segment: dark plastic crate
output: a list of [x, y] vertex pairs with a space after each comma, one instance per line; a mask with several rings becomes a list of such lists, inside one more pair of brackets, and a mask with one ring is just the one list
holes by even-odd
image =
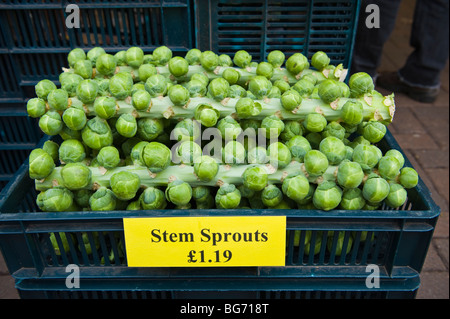
[[[199, 276], [220, 277], [269, 274], [281, 277], [325, 278], [329, 277], [352, 278], [367, 277], [366, 266], [373, 264], [378, 265], [383, 278], [413, 277], [421, 271], [440, 211], [439, 207], [434, 203], [428, 190], [421, 179], [417, 187], [409, 190], [407, 203], [397, 211], [386, 207], [373, 211], [270, 210], [235, 210], [231, 213], [223, 210], [170, 210], [156, 211], [70, 212], [48, 213], [38, 212], [33, 180], [28, 177], [28, 166], [26, 161], [10, 183], [0, 194], [0, 246], [10, 273], [17, 279], [52, 279], [66, 277], [65, 267], [70, 264], [79, 264], [83, 278], [140, 278], [157, 277], [166, 278], [175, 276], [194, 279]], [[242, 216], [277, 215], [287, 216], [286, 267], [276, 267], [188, 268], [157, 268], [127, 267], [123, 225], [123, 217], [226, 216], [230, 215]], [[379, 146], [384, 151], [392, 148], [401, 150], [389, 131]], [[337, 242], [340, 232], [344, 237], [342, 254], [339, 254]], [[314, 248], [321, 238], [316, 254], [308, 254], [307, 248]], [[83, 241], [84, 236], [92, 249], [90, 253], [84, 245], [77, 245]], [[50, 236], [54, 236], [58, 245], [58, 251], [51, 245]], [[297, 231], [302, 231], [298, 244], [293, 240]], [[306, 231], [312, 231], [309, 243], [305, 241]], [[68, 247], [62, 244], [62, 236], [67, 237]]]
[[291, 0], [211, 0], [208, 5], [198, 7], [200, 17], [210, 14], [210, 22], [199, 20], [200, 28], [199, 43], [207, 41], [207, 36], [212, 37], [211, 46], [212, 50], [219, 53], [232, 54], [241, 49], [247, 50], [257, 62], [265, 59], [270, 51], [278, 49], [283, 51], [287, 57], [297, 52], [301, 52], [309, 58], [316, 52], [320, 50], [327, 52], [333, 64], [343, 63], [347, 68], [350, 64], [360, 4], [359, 0], [346, 1], [310, 0], [295, 1]]
[[420, 284], [420, 279], [418, 275], [394, 279], [381, 279], [379, 288], [368, 288], [364, 279], [340, 279], [302, 278], [296, 277], [282, 278], [264, 275], [242, 278], [230, 276], [224, 280], [223, 278], [156, 278], [117, 280], [113, 279], [109, 280], [94, 279], [80, 280], [80, 288], [67, 288], [64, 279], [56, 280], [24, 280], [16, 281], [16, 287], [22, 299], [150, 299], [162, 301], [166, 300], [189, 299], [234, 299], [265, 300], [320, 299], [411, 299], [415, 297]]

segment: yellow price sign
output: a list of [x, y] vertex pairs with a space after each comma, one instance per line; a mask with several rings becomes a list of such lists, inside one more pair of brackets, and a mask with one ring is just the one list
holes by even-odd
[[285, 250], [286, 216], [236, 216], [216, 217], [209, 216], [205, 217], [171, 217], [149, 218], [123, 218], [128, 267], [214, 267], [237, 266], [285, 266]]

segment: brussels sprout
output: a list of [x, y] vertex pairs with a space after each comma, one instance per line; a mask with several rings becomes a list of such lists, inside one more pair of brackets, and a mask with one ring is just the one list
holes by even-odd
[[317, 51], [312, 57], [311, 61], [311, 65], [318, 70], [321, 71], [330, 64], [330, 59], [325, 52], [321, 51]]
[[60, 161], [63, 163], [71, 163], [80, 162], [84, 160], [86, 156], [86, 151], [85, 147], [82, 142], [76, 139], [68, 139], [63, 141], [60, 145], [58, 152]]
[[160, 96], [163, 96], [168, 93], [169, 85], [167, 78], [160, 74], [156, 74], [151, 76], [150, 76], [145, 83], [145, 88], [150, 94], [152, 98]]
[[269, 139], [274, 138], [280, 136], [281, 132], [284, 130], [285, 126], [284, 122], [277, 116], [276, 115], [272, 115], [264, 118], [261, 123], [261, 127], [263, 134], [265, 134], [266, 138]]
[[228, 68], [223, 71], [222, 76], [230, 85], [236, 84], [239, 80], [240, 78], [240, 74], [236, 69], [230, 68]]
[[45, 134], [53, 136], [59, 134], [61, 131], [63, 127], [63, 123], [61, 117], [59, 113], [55, 111], [48, 111], [40, 118], [38, 124], [40, 128]]
[[225, 116], [227, 117], [221, 118], [217, 124], [217, 128], [221, 134], [222, 138], [226, 140], [231, 140], [235, 139], [242, 133], [242, 129], [239, 123], [230, 116]]
[[130, 114], [125, 113], [120, 115], [115, 124], [115, 127], [117, 131], [120, 135], [125, 137], [130, 138], [136, 135], [138, 127], [135, 117]]
[[194, 117], [199, 122], [206, 127], [211, 127], [215, 126], [220, 116], [220, 112], [214, 108], [210, 105], [206, 104], [200, 104], [196, 109]]
[[[353, 245], [353, 240], [352, 236], [347, 236], [347, 246], [345, 250], [345, 252], [343, 252], [345, 239], [346, 236], [344, 231], [342, 231], [338, 233], [338, 237], [336, 242], [336, 246], [334, 252], [336, 256], [340, 256], [342, 253], [347, 254], [351, 251], [352, 243]], [[328, 236], [327, 247], [330, 253], [333, 251], [333, 244], [334, 240], [332, 236], [330, 236], [329, 238]]]
[[66, 109], [68, 106], [68, 94], [65, 90], [61, 89], [55, 89], [48, 94], [47, 98], [49, 106], [53, 109], [58, 111], [62, 111]]
[[114, 210], [116, 207], [116, 198], [113, 192], [109, 189], [105, 187], [100, 187], [93, 193], [89, 200], [89, 205], [91, 210], [94, 211], [105, 211]]
[[272, 87], [268, 93], [267, 97], [270, 99], [274, 98], [279, 99], [281, 99], [282, 93], [281, 95], [281, 91], [278, 87], [272, 86]]
[[331, 136], [335, 137], [342, 141], [344, 140], [346, 133], [345, 128], [337, 122], [335, 121], [330, 121], [320, 135], [324, 138]]
[[120, 50], [122, 51], [118, 51], [115, 55], [114, 53], [114, 59], [115, 57], [118, 66], [125, 66], [127, 65], [126, 60], [126, 51], [124, 50]]
[[79, 75], [84, 79], [91, 79], [93, 76], [94, 72], [93, 65], [92, 61], [88, 60], [78, 60], [74, 65], [73, 70], [74, 68], [74, 73]]
[[272, 87], [272, 82], [269, 81], [266, 77], [257, 75], [251, 79], [248, 85], [248, 88], [251, 93], [257, 97], [257, 99], [261, 99], [267, 96], [270, 91]]
[[310, 150], [305, 154], [304, 158], [304, 162], [305, 168], [308, 174], [312, 176], [319, 176], [323, 174], [329, 166], [329, 162], [325, 154], [324, 154], [318, 150]]
[[256, 102], [252, 99], [244, 97], [245, 98], [240, 98], [236, 103], [236, 112], [239, 117], [243, 119], [258, 115], [261, 111], [262, 107], [260, 103]]
[[299, 107], [302, 101], [302, 97], [300, 95], [296, 90], [292, 89], [289, 89], [283, 93], [281, 97], [281, 104], [284, 109], [288, 111], [292, 111]]
[[120, 200], [130, 200], [134, 198], [136, 194], [139, 189], [141, 181], [138, 175], [134, 173], [126, 171], [115, 172], [111, 177], [110, 182], [111, 189], [116, 197]]
[[384, 179], [375, 174], [371, 174], [367, 180], [364, 184], [363, 189], [363, 195], [366, 200], [371, 203], [378, 203], [382, 201], [387, 197], [389, 193], [390, 187], [389, 183]]
[[353, 157], [352, 160], [360, 164], [363, 170], [368, 170], [374, 167], [378, 164], [379, 160], [378, 153], [376, 149], [377, 148], [372, 145], [358, 144], [354, 149], [353, 153]]
[[193, 48], [188, 51], [185, 56], [185, 60], [187, 61], [189, 65], [199, 65], [200, 63], [200, 57], [202, 52], [198, 49], [197, 48]]
[[35, 179], [43, 179], [47, 177], [52, 172], [55, 167], [54, 161], [50, 154], [40, 148], [36, 148], [31, 151], [29, 158], [29, 174], [30, 178]]
[[252, 58], [252, 57], [247, 51], [243, 50], [240, 50], [235, 53], [233, 60], [233, 61], [235, 65], [241, 68], [244, 68], [250, 65]]
[[362, 104], [358, 101], [347, 101], [343, 106], [341, 110], [341, 117], [343, 121], [349, 125], [356, 125], [360, 124], [363, 120], [363, 108]]
[[130, 158], [133, 164], [136, 165], [145, 166], [145, 164], [143, 158], [143, 150], [146, 145], [150, 143], [146, 141], [140, 141], [134, 145], [131, 150], [130, 154]]
[[355, 73], [350, 77], [349, 81], [349, 85], [352, 98], [353, 97], [359, 97], [374, 90], [374, 85], [372, 77], [368, 74], [364, 72], [357, 72], [359, 73]]
[[359, 188], [348, 188], [350, 189], [345, 189], [343, 192], [342, 199], [340, 205], [341, 208], [347, 210], [360, 210], [365, 206], [366, 202], [362, 194], [362, 190]]
[[337, 81], [337, 84], [340, 86], [341, 90], [341, 97], [348, 98], [350, 97], [350, 90], [347, 84], [343, 82], [339, 81]]
[[199, 97], [205, 97], [207, 93], [207, 88], [202, 81], [194, 79], [191, 79], [190, 81], [183, 84], [183, 86], [188, 90], [190, 98]]
[[317, 132], [310, 132], [306, 134], [305, 137], [309, 142], [311, 146], [312, 149], [319, 149], [320, 141], [321, 143], [322, 138], [321, 134]]
[[323, 81], [319, 84], [318, 90], [318, 94], [321, 99], [326, 103], [330, 103], [342, 96], [342, 91], [341, 86], [337, 83], [339, 82], [331, 79], [328, 79]]
[[281, 190], [275, 185], [271, 184], [271, 185], [266, 186], [263, 190], [261, 194], [261, 198], [264, 205], [268, 207], [274, 207], [280, 204], [283, 198], [283, 194]]
[[263, 190], [266, 186], [268, 182], [268, 176], [267, 172], [263, 167], [255, 165], [256, 166], [250, 166], [246, 168], [242, 176], [243, 180], [243, 185], [250, 190], [255, 191], [259, 191]]
[[281, 169], [285, 167], [291, 162], [292, 158], [292, 156], [290, 151], [288, 147], [284, 144], [280, 142], [277, 142], [270, 144], [267, 149], [267, 154], [269, 158], [269, 163], [276, 168]]
[[288, 82], [284, 81], [286, 80], [276, 80], [273, 84], [274, 87], [278, 87], [280, 90], [281, 94], [285, 93], [287, 91], [291, 88]]
[[101, 47], [94, 47], [87, 52], [87, 59], [91, 61], [93, 66], [96, 66], [96, 61], [98, 58], [100, 56], [106, 53], [106, 51]]
[[138, 68], [143, 62], [144, 57], [144, 53], [142, 49], [138, 47], [130, 47], [126, 52], [125, 56], [127, 64], [132, 67], [134, 68]]
[[318, 113], [309, 113], [305, 118], [303, 124], [306, 129], [311, 132], [317, 132], [315, 133], [321, 132], [326, 128], [327, 124], [328, 124], [326, 119], [322, 114]]
[[56, 212], [65, 211], [71, 207], [73, 203], [73, 195], [71, 191], [65, 188], [61, 187], [54, 187], [42, 192], [44, 193], [40, 196], [41, 206], [43, 211]]
[[58, 161], [59, 157], [59, 146], [56, 142], [49, 140], [43, 143], [42, 149], [50, 155], [55, 163]]
[[199, 180], [207, 182], [212, 180], [216, 176], [219, 169], [219, 166], [215, 159], [211, 157], [206, 155], [203, 155], [199, 157], [194, 162], [194, 170], [195, 174]]
[[344, 160], [339, 164], [337, 174], [337, 181], [340, 186], [344, 188], [355, 188], [359, 186], [362, 182], [364, 177], [364, 173], [359, 163], [348, 161], [350, 160]]
[[168, 91], [168, 95], [170, 99], [174, 105], [179, 106], [183, 106], [187, 104], [190, 98], [190, 94], [188, 90], [183, 86], [179, 84], [178, 84], [171, 86], [169, 90]]
[[306, 97], [311, 95], [315, 87], [313, 83], [310, 80], [302, 78], [303, 79], [301, 79], [293, 85], [292, 89], [299, 93], [301, 97]]
[[286, 142], [288, 141], [295, 136], [302, 135], [303, 131], [302, 126], [300, 122], [295, 120], [286, 120], [285, 122], [284, 120], [285, 127], [283, 131], [281, 132], [280, 137], [282, 141]]
[[172, 75], [176, 77], [180, 77], [183, 76], [188, 73], [189, 69], [189, 65], [188, 61], [183, 58], [184, 57], [177, 56], [170, 59], [168, 65], [169, 70]]
[[408, 189], [411, 188], [415, 187], [418, 183], [419, 178], [416, 170], [410, 167], [404, 167], [400, 170], [400, 174], [398, 178], [400, 183], [403, 187]]
[[132, 93], [132, 100], [131, 102], [133, 106], [136, 110], [145, 110], [149, 109], [151, 101], [151, 98], [150, 93], [145, 90], [141, 89], [139, 89]]
[[200, 63], [203, 68], [208, 71], [214, 71], [217, 67], [219, 64], [219, 58], [217, 54], [211, 51], [203, 51], [200, 57]]
[[112, 76], [116, 70], [117, 64], [116, 58], [112, 55], [107, 53], [99, 56], [96, 61], [96, 70], [101, 74], [107, 76]]
[[230, 56], [226, 54], [222, 54], [220, 55], [219, 56], [219, 66], [230, 67], [234, 66], [233, 65], [233, 62]]
[[84, 143], [89, 147], [95, 150], [98, 150], [105, 146], [110, 146], [113, 142], [113, 137], [111, 129], [106, 120], [100, 118], [96, 116], [88, 121], [84, 127], [81, 132], [81, 136]]
[[160, 46], [153, 51], [153, 57], [154, 61], [156, 61], [158, 65], [166, 65], [172, 57], [173, 53], [172, 55], [172, 50], [165, 46]]
[[107, 169], [111, 169], [118, 166], [120, 162], [120, 157], [119, 152], [116, 147], [112, 146], [108, 146], [101, 148], [97, 156], [97, 160], [100, 165], [101, 166]]
[[201, 133], [201, 126], [199, 122], [191, 119], [185, 119], [177, 123], [175, 127], [171, 133], [171, 139], [179, 141], [190, 140], [192, 141], [197, 140]]
[[73, 67], [76, 62], [80, 60], [85, 60], [86, 58], [86, 53], [80, 48], [74, 48], [76, 49], [72, 49], [69, 53], [67, 59], [70, 67]]
[[268, 62], [260, 62], [257, 67], [256, 70], [256, 74], [259, 76], [263, 76], [267, 78], [269, 81], [272, 77], [274, 72], [274, 68], [272, 64]]
[[342, 195], [342, 190], [337, 186], [335, 182], [327, 181], [329, 182], [324, 182], [318, 185], [313, 196], [313, 202], [314, 206], [320, 209], [328, 211], [337, 207], [341, 201]]
[[30, 117], [34, 118], [38, 118], [44, 115], [46, 111], [46, 104], [44, 100], [40, 98], [33, 98], [27, 101], [27, 112]]
[[80, 207], [84, 208], [88, 208], [89, 204], [89, 198], [92, 196], [93, 192], [93, 191], [86, 189], [81, 189], [73, 192], [74, 197], [73, 199], [77, 205], [78, 204]]
[[145, 83], [148, 78], [153, 75], [157, 74], [157, 70], [155, 66], [151, 64], [141, 64], [143, 65], [139, 66], [138, 72], [139, 76], [139, 80]]
[[334, 165], [338, 165], [345, 158], [346, 154], [346, 149], [344, 143], [338, 137], [330, 136], [325, 138], [320, 142], [319, 146], [319, 150], [327, 157], [329, 164]]
[[282, 192], [289, 198], [295, 201], [295, 202], [299, 202], [305, 199], [308, 195], [310, 191], [310, 186], [309, 182], [305, 176], [300, 174], [293, 176], [289, 176], [283, 180], [282, 185]]
[[278, 68], [282, 66], [285, 60], [285, 54], [279, 50], [274, 50], [270, 52], [267, 57], [267, 61], [275, 68]]
[[224, 163], [229, 164], [241, 164], [245, 163], [246, 153], [244, 145], [243, 145], [239, 142], [232, 140], [234, 141], [229, 141], [224, 147], [222, 153], [222, 158]]
[[249, 164], [264, 164], [268, 162], [267, 152], [266, 148], [259, 146], [250, 149], [247, 153], [247, 160]]
[[299, 53], [296, 53], [287, 59], [286, 63], [286, 67], [289, 72], [294, 75], [298, 75], [300, 73], [305, 69], [309, 68], [309, 64], [308, 60], [303, 54]]
[[51, 80], [45, 79], [40, 81], [35, 85], [35, 92], [38, 98], [40, 98], [46, 101], [47, 101], [47, 97], [49, 93], [58, 88], [56, 86]]
[[218, 101], [221, 101], [227, 97], [230, 85], [229, 85], [228, 81], [223, 78], [215, 78], [209, 83], [208, 88], [208, 97], [212, 98]]
[[297, 136], [294, 136], [286, 142], [286, 146], [288, 147], [290, 151], [292, 156], [292, 160], [299, 161], [297, 162], [302, 162], [304, 161], [304, 157], [308, 151], [309, 152], [312, 149], [310, 144], [308, 140], [304, 137], [299, 135], [295, 135]]
[[391, 184], [390, 185], [389, 193], [387, 196], [384, 201], [389, 206], [393, 208], [396, 208], [401, 206], [406, 202], [407, 198], [407, 192], [403, 186], [399, 184], [395, 183]]
[[63, 72], [65, 73], [60, 74], [65, 76], [60, 76], [60, 79], [61, 89], [65, 90], [68, 94], [68, 95], [72, 97], [76, 95], [76, 89], [79, 84], [83, 79], [84, 78], [79, 75], [74, 73]]
[[192, 190], [191, 186], [187, 183], [180, 180], [177, 180], [170, 182], [167, 187], [165, 192], [166, 198], [169, 201], [178, 206], [183, 206], [189, 203], [192, 197]]
[[400, 169], [402, 168], [399, 161], [396, 157], [392, 156], [384, 156], [379, 160], [378, 165], [378, 171], [381, 177], [388, 180], [392, 180], [396, 178], [400, 173]]
[[144, 163], [149, 169], [153, 173], [157, 173], [163, 170], [169, 166], [171, 162], [172, 157], [171, 156], [171, 152], [169, 148], [163, 144], [158, 142], [150, 142], [143, 147], [142, 154], [142, 158]]
[[176, 149], [176, 154], [179, 158], [180, 163], [182, 163], [188, 165], [192, 165], [196, 162], [198, 157], [202, 155], [202, 151], [201, 146], [196, 143], [192, 141], [185, 141], [178, 145]]
[[191, 77], [191, 81], [194, 80], [199, 81], [204, 85], [202, 86], [207, 87], [209, 83], [209, 78], [203, 73], [194, 73]]
[[219, 189], [216, 194], [215, 201], [216, 203], [216, 207], [220, 209], [233, 209], [238, 207], [240, 203], [241, 199], [241, 195], [239, 190], [237, 189], [235, 185], [231, 184], [223, 184]]
[[89, 80], [84, 80], [79, 83], [76, 90], [76, 95], [83, 103], [88, 104], [93, 103], [95, 100], [97, 96], [99, 87], [97, 81], [92, 80], [88, 79]]
[[94, 109], [97, 116], [103, 119], [108, 119], [113, 117], [116, 113], [117, 106], [116, 104], [116, 100], [111, 97], [103, 96], [95, 99], [94, 105]]
[[385, 154], [385, 156], [394, 156], [399, 162], [400, 168], [404, 166], [405, 162], [405, 160], [403, 154], [399, 151], [395, 149], [389, 149]]
[[378, 121], [372, 120], [374, 121], [370, 121], [364, 126], [363, 131], [363, 137], [372, 143], [376, 143], [380, 141], [385, 135], [387, 130], [385, 125], [382, 123]]
[[74, 163], [69, 163], [63, 166], [61, 170], [61, 175], [64, 187], [70, 190], [78, 190], [86, 187], [90, 184], [91, 180], [91, 170], [85, 164], [80, 162]]
[[62, 117], [63, 121], [69, 129], [74, 130], [80, 130], [85, 126], [87, 122], [87, 118], [85, 113], [83, 109], [75, 107], [68, 107], [64, 112]]
[[153, 187], [147, 187], [141, 194], [139, 198], [139, 202], [142, 209], [150, 210], [159, 209], [164, 209], [167, 205], [165, 195], [163, 191], [157, 188]]
[[143, 140], [148, 141], [152, 141], [164, 131], [164, 125], [162, 119], [156, 118], [139, 118], [137, 121], [137, 136]]
[[134, 83], [133, 80], [131, 73], [125, 72], [121, 72], [114, 75], [110, 78], [109, 86], [109, 90], [112, 96], [120, 100], [122, 100], [131, 95], [131, 91]]

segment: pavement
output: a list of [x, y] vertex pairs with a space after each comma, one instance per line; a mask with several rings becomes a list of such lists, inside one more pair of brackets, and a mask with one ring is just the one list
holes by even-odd
[[[441, 90], [438, 99], [432, 104], [419, 103], [402, 94], [395, 94], [396, 109], [395, 118], [389, 129], [424, 182], [431, 192], [433, 200], [440, 206], [441, 212], [421, 274], [421, 284], [415, 299], [449, 299], [449, 70], [448, 63], [441, 76]], [[385, 46], [379, 71], [394, 71], [402, 67], [408, 55], [412, 50], [409, 44], [409, 36], [411, 28], [415, 0], [404, 0], [401, 6], [394, 31]], [[3, 259], [0, 254], [0, 299], [15, 299], [19, 298], [12, 278], [9, 274]], [[376, 89], [385, 94], [391, 93], [377, 87]]]

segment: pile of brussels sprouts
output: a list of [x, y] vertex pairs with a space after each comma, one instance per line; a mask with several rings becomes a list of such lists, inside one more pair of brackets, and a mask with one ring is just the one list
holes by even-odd
[[60, 74], [60, 89], [52, 81], [44, 79], [35, 86], [36, 97], [29, 100], [27, 106], [28, 116], [39, 119], [39, 126], [44, 133], [56, 137], [30, 153], [29, 176], [35, 180], [38, 207], [43, 211], [91, 211], [169, 209], [217, 209], [272, 208], [279, 209], [362, 210], [377, 209], [384, 205], [395, 208], [404, 205], [407, 199], [407, 189], [417, 186], [418, 178], [416, 170], [404, 166], [404, 158], [399, 151], [389, 150], [383, 154], [376, 144], [385, 136], [387, 126], [393, 119], [395, 108], [393, 95], [384, 96], [375, 90], [372, 78], [367, 73], [356, 73], [349, 78], [348, 85], [344, 82], [347, 72], [342, 65], [332, 66], [326, 52], [316, 52], [309, 61], [301, 52], [287, 58], [278, 49], [269, 53], [266, 61], [255, 63], [248, 52], [241, 50], [233, 56], [192, 49], [183, 56], [175, 56], [169, 48], [162, 46], [147, 55], [137, 46], [110, 55], [100, 46], [85, 52], [77, 47], [68, 54], [68, 67]]

